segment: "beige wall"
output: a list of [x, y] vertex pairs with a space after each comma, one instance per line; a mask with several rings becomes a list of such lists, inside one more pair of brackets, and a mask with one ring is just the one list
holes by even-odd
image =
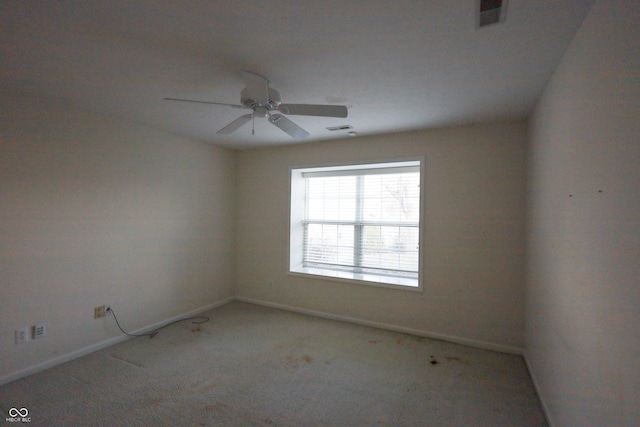
[[[23, 370], [47, 363], [120, 336], [111, 319], [93, 320], [93, 306], [107, 304], [113, 307], [123, 324], [131, 330], [147, 326], [233, 296], [235, 156], [233, 152], [133, 125], [120, 120], [108, 119], [38, 98], [3, 96], [0, 130], [0, 381], [13, 378]], [[14, 329], [47, 322], [47, 336], [24, 344], [14, 345]]]
[[[502, 123], [370, 137], [361, 137], [338, 141], [243, 151], [238, 154], [236, 294], [242, 298], [388, 326], [403, 328], [517, 353], [523, 346], [525, 155], [527, 126], [525, 122]], [[424, 155], [426, 162], [424, 226], [424, 289], [422, 293], [288, 275], [289, 203], [289, 167], [341, 162], [391, 159]]]
[[532, 139], [530, 153], [530, 194], [528, 212], [526, 335], [526, 356], [550, 420], [554, 426], [640, 426], [640, 13], [640, 3], [636, 0], [608, 0], [596, 2], [546, 89], [532, 120]]
[[[0, 269], [2, 273], [0, 291], [0, 382], [5, 382], [112, 343], [121, 337], [111, 319], [93, 320], [93, 306], [110, 304], [129, 330], [140, 329], [237, 296], [452, 339], [499, 350], [519, 352], [522, 346], [523, 258], [525, 122], [512, 122], [319, 143], [236, 153], [75, 109], [67, 105], [30, 96], [18, 97], [1, 94], [3, 121], [0, 130]], [[424, 155], [426, 162], [424, 292], [417, 293], [290, 276], [287, 272], [288, 228], [288, 167], [335, 162], [375, 160]], [[15, 346], [14, 330], [47, 322], [47, 337]]]

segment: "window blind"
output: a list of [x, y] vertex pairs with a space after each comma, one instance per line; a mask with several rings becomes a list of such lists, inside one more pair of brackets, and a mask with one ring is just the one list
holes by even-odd
[[304, 266], [401, 277], [418, 278], [419, 255], [420, 177], [419, 166], [404, 166], [400, 168], [390, 168], [335, 170], [328, 172], [303, 174], [305, 182], [304, 250], [303, 261]]

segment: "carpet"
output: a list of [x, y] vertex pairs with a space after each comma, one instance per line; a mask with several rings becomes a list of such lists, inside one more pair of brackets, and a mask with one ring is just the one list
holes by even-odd
[[0, 408], [5, 422], [10, 410], [26, 408], [33, 426], [330, 426], [547, 426], [522, 357], [473, 348], [450, 343], [238, 302], [234, 302], [204, 313], [211, 321], [199, 325], [183, 322], [169, 326], [153, 338], [135, 338], [0, 387]]

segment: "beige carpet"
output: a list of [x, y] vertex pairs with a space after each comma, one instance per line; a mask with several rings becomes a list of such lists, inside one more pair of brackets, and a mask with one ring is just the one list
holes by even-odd
[[547, 426], [521, 357], [471, 348], [454, 344], [302, 315], [238, 302], [234, 302], [205, 313], [212, 321], [202, 325], [180, 323], [164, 329], [154, 338], [135, 338], [76, 360], [0, 387], [0, 406], [3, 425], [25, 425], [5, 421], [11, 408], [28, 408], [32, 426], [127, 426], [513, 426]]

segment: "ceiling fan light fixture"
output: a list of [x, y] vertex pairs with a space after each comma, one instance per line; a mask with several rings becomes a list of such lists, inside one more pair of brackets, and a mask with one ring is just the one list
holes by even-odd
[[259, 118], [266, 117], [269, 111], [267, 107], [261, 106], [259, 106], [254, 108], [254, 116]]

